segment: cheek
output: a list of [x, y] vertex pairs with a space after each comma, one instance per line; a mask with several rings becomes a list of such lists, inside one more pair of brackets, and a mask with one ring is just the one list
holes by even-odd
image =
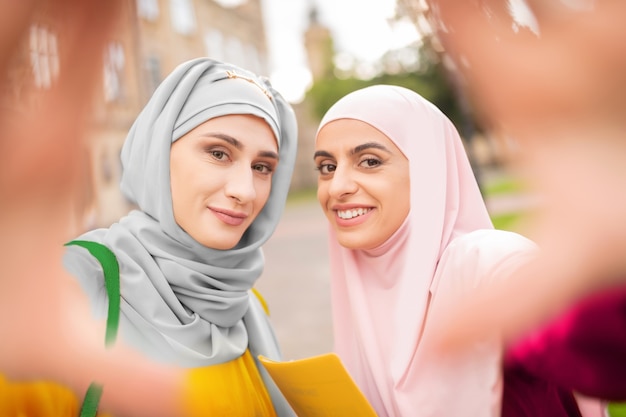
[[191, 181], [184, 179], [188, 178], [185, 174], [185, 172], [179, 168], [177, 170], [172, 172], [170, 182], [170, 187], [173, 207], [179, 206], [183, 203], [186, 196], [189, 192], [189, 190], [192, 186]]
[[262, 182], [256, 182], [256, 196], [257, 208], [259, 212], [265, 205], [269, 199], [271, 191], [271, 181], [266, 181]]
[[386, 198], [388, 202], [392, 202], [391, 206], [393, 213], [394, 223], [402, 223], [410, 211], [410, 185], [408, 177], [401, 177], [401, 179], [392, 183], [387, 182], [384, 186], [387, 191]]
[[176, 208], [180, 199], [181, 187], [180, 181], [179, 181], [177, 176], [173, 175], [172, 175], [170, 179], [170, 189], [172, 204], [175, 212], [176, 214]]
[[319, 180], [318, 181], [317, 186], [317, 190], [316, 195], [319, 202], [322, 203], [325, 201], [327, 193], [325, 189], [325, 183]]
[[188, 209], [189, 205], [187, 202], [188, 198], [185, 187], [184, 183], [177, 181], [173, 178], [171, 185], [171, 201], [174, 218], [176, 223], [182, 227], [184, 223], [187, 216]]
[[400, 202], [399, 214], [403, 223], [404, 220], [408, 215], [410, 211], [410, 194], [411, 193], [407, 192], [402, 195]]
[[400, 200], [400, 204], [407, 213], [410, 207], [411, 194], [410, 180], [407, 176], [397, 184], [395, 188], [396, 192], [395, 195], [399, 195], [401, 196]]

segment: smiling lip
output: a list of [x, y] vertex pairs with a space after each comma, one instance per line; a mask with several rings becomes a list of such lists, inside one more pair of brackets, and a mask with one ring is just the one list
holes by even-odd
[[338, 226], [342, 227], [346, 227], [359, 225], [363, 223], [370, 217], [371, 213], [374, 209], [373, 207], [359, 206], [350, 205], [352, 206], [337, 206], [332, 208], [335, 213], [335, 220]]
[[209, 207], [209, 208], [215, 216], [223, 222], [229, 225], [233, 226], [237, 226], [242, 224], [247, 217], [247, 215], [243, 213], [222, 209], [213, 208]]

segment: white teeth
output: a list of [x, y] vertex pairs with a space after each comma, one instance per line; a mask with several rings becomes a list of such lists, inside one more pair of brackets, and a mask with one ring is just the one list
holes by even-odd
[[362, 215], [365, 214], [371, 210], [371, 208], [357, 208], [359, 209], [345, 210], [337, 211], [338, 216], [342, 219], [351, 219]]

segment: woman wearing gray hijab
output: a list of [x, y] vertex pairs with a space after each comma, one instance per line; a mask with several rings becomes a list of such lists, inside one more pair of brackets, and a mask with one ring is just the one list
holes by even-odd
[[[68, 244], [64, 265], [78, 280], [90, 299], [95, 314], [107, 320], [107, 339], [110, 343], [118, 332], [123, 341], [154, 359], [188, 369], [190, 385], [207, 403], [192, 406], [218, 415], [257, 416], [290, 416], [294, 413], [257, 360], [258, 354], [280, 360], [280, 352], [263, 303], [252, 287], [263, 271], [264, 260], [261, 247], [275, 230], [284, 208], [295, 160], [297, 140], [296, 118], [290, 106], [268, 81], [238, 67], [206, 58], [199, 58], [180, 65], [162, 82], [131, 128], [121, 153], [123, 168], [121, 191], [139, 207], [108, 228], [89, 231]], [[115, 284], [116, 266], [119, 270], [118, 288]]]

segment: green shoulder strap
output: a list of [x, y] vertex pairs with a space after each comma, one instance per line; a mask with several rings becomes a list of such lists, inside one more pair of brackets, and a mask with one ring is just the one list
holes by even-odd
[[101, 385], [95, 383], [91, 383], [85, 395], [80, 411], [79, 417], [95, 417], [97, 414], [99, 404], [103, 389]]
[[[96, 242], [77, 240], [66, 243], [65, 246], [75, 245], [80, 246], [88, 250], [100, 263], [102, 267], [104, 276], [106, 290], [108, 295], [108, 310], [105, 339], [105, 346], [110, 347], [115, 341], [117, 336], [119, 324], [120, 299], [119, 265], [113, 252], [105, 246]], [[92, 382], [86, 393], [80, 412], [80, 417], [95, 417], [97, 413], [98, 407], [103, 390], [102, 386]]]

